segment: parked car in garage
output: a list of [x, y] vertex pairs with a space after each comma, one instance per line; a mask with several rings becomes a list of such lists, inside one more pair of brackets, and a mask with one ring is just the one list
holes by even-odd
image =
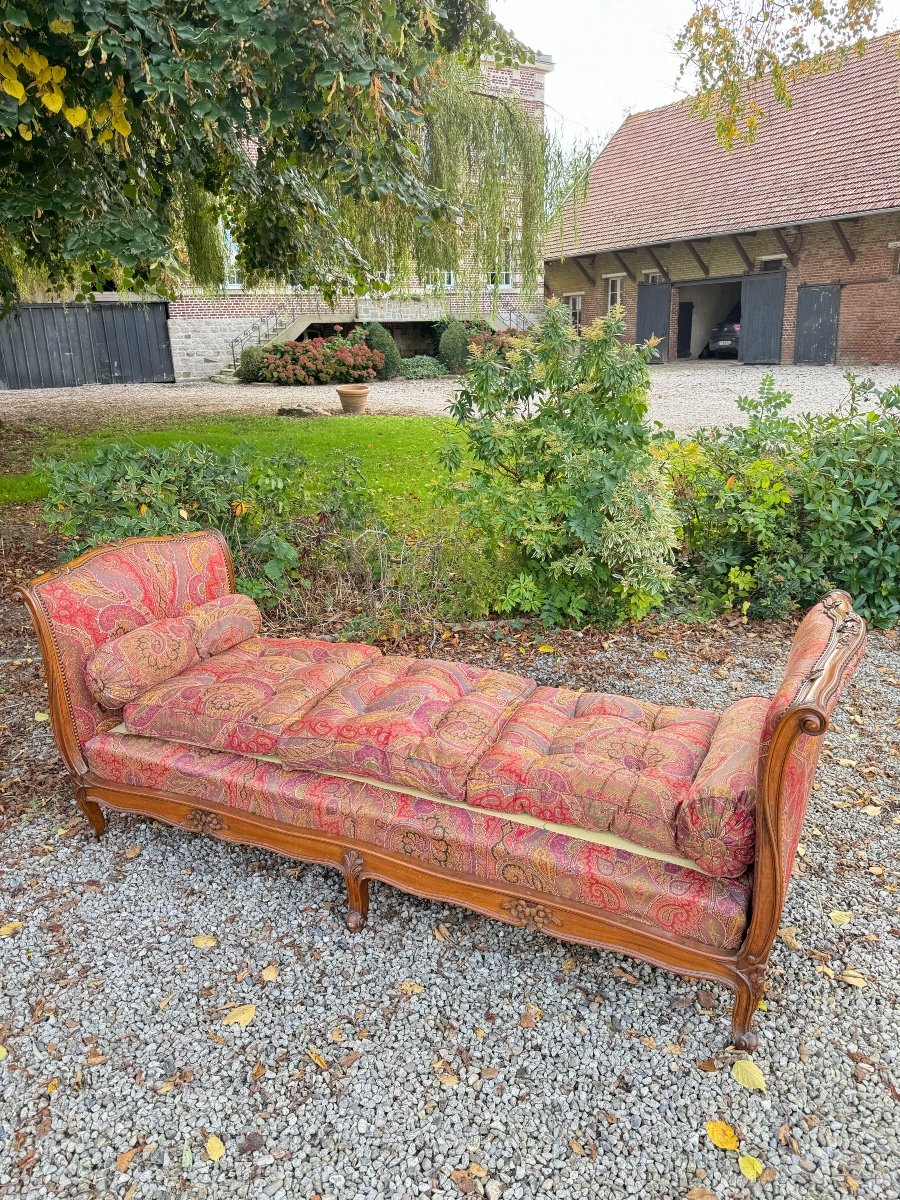
[[723, 320], [714, 325], [711, 331], [709, 341], [709, 353], [713, 356], [718, 357], [728, 355], [737, 356], [739, 352], [740, 336], [741, 304], [737, 303]]

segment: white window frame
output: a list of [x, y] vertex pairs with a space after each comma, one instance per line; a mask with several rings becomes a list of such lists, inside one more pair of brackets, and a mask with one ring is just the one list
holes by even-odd
[[[572, 323], [576, 330], [580, 332], [582, 326], [583, 310], [583, 303], [584, 291], [564, 293], [562, 297], [563, 302], [569, 309], [570, 316]], [[577, 309], [577, 319], [574, 311], [572, 301], [578, 300]]]
[[764, 271], [762, 264], [769, 262], [779, 262], [783, 265], [787, 260], [787, 254], [783, 253], [778, 254], [758, 255], [755, 261], [757, 271]]
[[659, 284], [665, 282], [662, 272], [655, 268], [642, 270], [643, 282], [650, 285]]
[[220, 226], [224, 246], [225, 268], [225, 291], [234, 293], [243, 292], [244, 287], [237, 270], [236, 260], [239, 247], [232, 234], [222, 222]]
[[455, 276], [455, 272], [451, 270], [446, 270], [444, 273], [444, 290], [450, 292], [455, 290], [456, 283]]
[[[626, 277], [626, 272], [621, 272], [603, 275], [603, 279], [607, 281], [607, 314], [615, 305], [624, 305], [624, 281]], [[614, 289], [617, 297], [613, 300], [613, 293]]]

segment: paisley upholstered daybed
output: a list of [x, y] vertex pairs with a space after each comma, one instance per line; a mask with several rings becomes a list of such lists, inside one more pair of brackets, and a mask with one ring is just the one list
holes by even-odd
[[259, 614], [251, 599], [235, 594], [231, 556], [218, 533], [205, 532], [168, 538], [136, 538], [96, 549], [19, 589], [37, 627], [49, 689], [53, 734], [74, 781], [78, 803], [98, 835], [105, 829], [104, 808], [136, 811], [187, 829], [339, 867], [346, 880], [351, 931], [365, 925], [370, 878], [577, 942], [617, 950], [690, 976], [713, 977], [735, 990], [732, 1041], [745, 1049], [756, 1044], [751, 1028], [781, 911], [827, 719], [864, 649], [866, 629], [843, 592], [832, 592], [806, 616], [797, 633], [783, 682], [773, 698], [742, 698], [721, 711], [660, 706], [622, 696], [539, 686], [522, 676], [454, 663], [386, 655], [369, 646], [261, 635]]

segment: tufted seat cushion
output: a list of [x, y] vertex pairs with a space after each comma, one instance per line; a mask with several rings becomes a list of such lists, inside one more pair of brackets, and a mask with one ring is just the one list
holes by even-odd
[[468, 774], [496, 738], [501, 728], [533, 691], [535, 682], [517, 675], [450, 662], [387, 655], [353, 674], [295, 722], [284, 728], [278, 747], [285, 767], [348, 773], [433, 792], [455, 800], [465, 800]]
[[291, 721], [352, 671], [381, 655], [375, 647], [292, 638], [255, 637], [212, 657], [147, 691], [124, 709], [124, 726], [131, 733], [248, 754], [268, 754], [274, 752], [282, 726]]

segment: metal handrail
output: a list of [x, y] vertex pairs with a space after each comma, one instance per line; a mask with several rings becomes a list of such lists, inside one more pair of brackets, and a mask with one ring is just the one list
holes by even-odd
[[268, 313], [261, 316], [251, 325], [229, 342], [234, 367], [237, 368], [240, 351], [253, 339], [258, 346], [270, 340], [272, 336], [289, 325], [303, 310], [304, 297], [298, 296], [285, 300]]

